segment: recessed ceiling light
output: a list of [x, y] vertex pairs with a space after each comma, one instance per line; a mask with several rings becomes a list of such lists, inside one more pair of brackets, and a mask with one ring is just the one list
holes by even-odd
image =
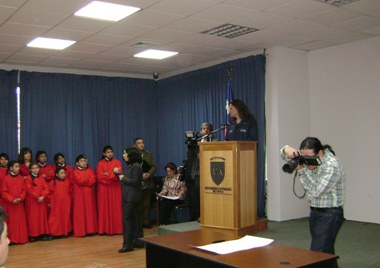
[[75, 15], [78, 16], [103, 20], [118, 21], [142, 9], [140, 8], [129, 6], [116, 4], [103, 2], [99, 1], [93, 1], [76, 12]]
[[155, 59], [164, 59], [178, 54], [178, 52], [167, 51], [159, 50], [149, 49], [134, 55], [134, 57], [144, 58]]
[[253, 32], [258, 31], [258, 29], [250, 27], [243, 26], [230, 24], [224, 24], [211, 29], [201, 32], [201, 34], [205, 34], [232, 39], [240, 36], [248, 34]]
[[36, 38], [27, 44], [28, 47], [32, 47], [49, 49], [62, 50], [76, 43], [76, 41], [59, 39], [47, 38], [41, 37], [37, 37], [39, 38]]
[[350, 4], [354, 2], [358, 1], [360, 0], [313, 0], [316, 1], [332, 5], [338, 7], [339, 7]]

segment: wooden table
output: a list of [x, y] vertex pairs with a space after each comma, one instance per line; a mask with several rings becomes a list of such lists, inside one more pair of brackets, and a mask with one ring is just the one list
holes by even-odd
[[219, 240], [231, 240], [239, 238], [231, 234], [228, 234], [206, 229], [192, 231], [175, 233], [153, 237], [142, 238], [146, 243], [146, 268], [174, 268], [178, 267], [185, 268], [203, 268], [226, 267], [254, 267], [267, 268], [282, 267], [286, 268], [297, 267], [320, 267], [327, 268], [331, 267], [334, 260], [339, 257], [329, 254], [301, 249], [274, 243], [264, 247], [241, 251], [224, 255], [215, 254], [194, 248], [194, 246], [206, 245]]

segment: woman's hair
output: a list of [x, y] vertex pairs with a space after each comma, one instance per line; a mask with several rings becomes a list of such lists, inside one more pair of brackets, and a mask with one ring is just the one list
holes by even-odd
[[63, 154], [62, 153], [58, 153], [54, 155], [54, 159], [53, 157], [55, 163], [57, 163], [59, 157], [61, 157], [65, 158]]
[[234, 99], [228, 104], [234, 106], [237, 110], [241, 119], [245, 119], [251, 116], [253, 116], [252, 115], [249, 110], [249, 109], [245, 104], [244, 102], [238, 99]]
[[25, 163], [24, 156], [28, 153], [30, 153], [32, 156], [32, 152], [30, 148], [24, 147], [23, 148], [22, 147], [18, 156], [18, 162], [21, 164]]
[[134, 147], [126, 147], [128, 148], [124, 148], [124, 150], [128, 155], [129, 160], [125, 163], [129, 164], [140, 163], [142, 162], [142, 158], [141, 155], [138, 150]]
[[168, 168], [174, 171], [176, 175], [178, 172], [176, 164], [172, 163], [174, 162], [170, 162], [165, 165], [165, 170]]
[[77, 163], [82, 159], [87, 159], [87, 156], [85, 154], [81, 154], [77, 156], [75, 160], [76, 164]]
[[104, 145], [102, 157], [104, 159], [105, 158], [104, 153], [106, 153], [107, 150], [111, 150], [114, 151], [112, 146], [108, 145], [106, 145], [105, 147]]
[[39, 161], [39, 157], [42, 155], [46, 155], [47, 157], [47, 155], [46, 151], [40, 150], [38, 151], [37, 151], [35, 159], [37, 161]]
[[300, 145], [300, 149], [311, 149], [316, 155], [320, 150], [325, 151], [323, 150], [327, 149], [332, 153], [335, 155], [335, 153], [330, 145], [322, 145], [322, 144], [318, 138], [314, 137], [307, 137], [302, 141]]

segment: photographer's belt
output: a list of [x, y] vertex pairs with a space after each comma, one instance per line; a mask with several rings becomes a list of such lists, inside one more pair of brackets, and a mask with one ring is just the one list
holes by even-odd
[[333, 210], [339, 210], [343, 211], [343, 207], [341, 206], [337, 207], [324, 208], [314, 207], [310, 207], [310, 210], [316, 212], [327, 212]]

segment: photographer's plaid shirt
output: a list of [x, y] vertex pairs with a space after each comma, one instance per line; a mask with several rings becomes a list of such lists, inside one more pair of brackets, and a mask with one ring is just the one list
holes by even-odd
[[[322, 164], [314, 170], [307, 169], [306, 167], [298, 171], [301, 183], [306, 192], [310, 207], [326, 208], [337, 207], [343, 206], [344, 202], [345, 180], [345, 175], [342, 167], [338, 159], [327, 149], [325, 149], [323, 158], [321, 157]], [[283, 159], [285, 157], [281, 149]]]

